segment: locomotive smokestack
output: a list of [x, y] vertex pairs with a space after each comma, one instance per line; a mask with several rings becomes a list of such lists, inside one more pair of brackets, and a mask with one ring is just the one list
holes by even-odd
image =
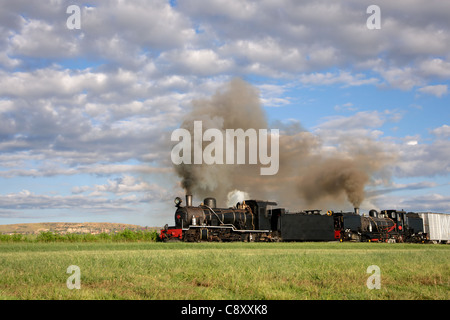
[[192, 206], [192, 195], [188, 195], [187, 193], [186, 198], [186, 206]]
[[359, 209], [360, 208], [356, 207], [354, 209], [355, 214], [358, 214], [359, 216]]

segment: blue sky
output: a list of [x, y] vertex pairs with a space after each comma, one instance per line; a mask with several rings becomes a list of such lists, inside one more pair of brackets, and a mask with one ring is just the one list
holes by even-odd
[[[292, 1], [223, 1], [219, 0], [153, 1], [99, 1], [83, 2], [58, 0], [54, 1], [0, 1], [0, 203], [0, 224], [53, 221], [96, 221], [132, 223], [148, 226], [171, 224], [173, 217], [173, 198], [184, 194], [170, 159], [169, 134], [179, 126], [192, 107], [191, 100], [210, 97], [233, 78], [240, 77], [259, 90], [261, 104], [270, 124], [298, 124], [321, 142], [319, 153], [346, 151], [345, 140], [363, 148], [363, 141], [370, 140], [387, 154], [395, 154], [395, 161], [374, 174], [366, 186], [366, 197], [361, 210], [394, 208], [415, 211], [450, 212], [450, 87], [450, 4], [443, 1]], [[381, 9], [381, 29], [369, 30], [365, 24], [370, 15], [365, 10], [374, 3]], [[67, 28], [67, 7], [73, 3], [81, 8], [81, 29]], [[292, 205], [291, 210], [306, 209], [303, 202], [289, 202], [278, 205]], [[243, 180], [241, 187], [252, 196], [259, 193]], [[344, 201], [335, 204], [336, 208], [348, 210], [352, 205]]]

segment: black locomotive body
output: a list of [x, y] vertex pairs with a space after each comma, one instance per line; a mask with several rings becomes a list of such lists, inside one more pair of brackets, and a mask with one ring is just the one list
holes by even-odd
[[367, 241], [390, 242], [416, 242], [425, 240], [422, 218], [416, 213], [406, 213], [405, 211], [393, 210], [383, 210], [379, 212], [375, 210], [369, 210], [369, 216], [361, 216], [356, 208], [354, 212], [341, 212], [333, 213], [335, 220], [335, 228], [340, 234], [339, 238], [345, 241]]
[[177, 208], [175, 215], [175, 226], [170, 227], [166, 226], [161, 232], [161, 238], [166, 239], [176, 238], [186, 241], [198, 241], [202, 240], [211, 241], [273, 241], [278, 236], [272, 231], [277, 229], [278, 216], [281, 214], [281, 209], [272, 210], [271, 207], [277, 205], [277, 203], [268, 201], [248, 200], [238, 205], [234, 208], [217, 208], [216, 203], [214, 198], [206, 198], [203, 203], [198, 206], [192, 206], [192, 198], [189, 194], [186, 198], [186, 206], [181, 206], [181, 199], [177, 197], [175, 201]]
[[373, 210], [369, 211], [369, 216], [360, 216], [358, 208], [353, 212], [337, 212], [329, 211], [322, 215], [320, 210], [311, 210], [293, 213], [287, 213], [284, 208], [275, 208], [276, 202], [257, 200], [246, 200], [231, 208], [217, 208], [215, 198], [207, 198], [198, 206], [192, 206], [192, 196], [186, 195], [186, 206], [181, 206], [182, 200], [177, 197], [175, 203], [177, 208], [175, 212], [175, 226], [166, 225], [160, 233], [160, 240], [169, 240], [173, 239], [191, 242], [198, 241], [362, 241], [401, 242], [420, 241], [424, 240], [423, 221], [418, 214], [394, 210], [384, 210], [380, 212]]

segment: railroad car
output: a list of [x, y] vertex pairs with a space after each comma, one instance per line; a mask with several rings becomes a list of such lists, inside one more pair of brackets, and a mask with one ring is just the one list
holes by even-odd
[[427, 240], [434, 243], [449, 243], [450, 239], [450, 215], [448, 214], [427, 212], [419, 212], [418, 214], [423, 221], [423, 225], [424, 231], [428, 236]]

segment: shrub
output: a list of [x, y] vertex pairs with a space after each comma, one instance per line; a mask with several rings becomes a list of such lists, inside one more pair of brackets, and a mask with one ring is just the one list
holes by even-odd
[[2, 242], [6, 242], [11, 241], [11, 236], [9, 235], [4, 234], [0, 234], [0, 241]]
[[137, 234], [129, 229], [125, 229], [125, 230], [119, 232], [113, 235], [113, 240], [118, 241], [132, 241], [137, 239]]
[[39, 235], [37, 236], [36, 241], [49, 242], [63, 241], [64, 240], [64, 236], [61, 235], [53, 232], [51, 231], [41, 231]]
[[79, 234], [71, 233], [69, 233], [64, 235], [64, 240], [71, 242], [78, 242], [82, 240], [82, 236]]
[[82, 241], [89, 242], [93, 242], [98, 240], [98, 238], [93, 234], [87, 233], [82, 235]]
[[156, 241], [158, 237], [158, 233], [155, 231], [147, 231], [139, 230], [133, 231], [129, 229], [125, 229], [125, 230], [119, 232], [113, 235], [112, 238], [113, 241]]
[[16, 234], [11, 235], [11, 236], [13, 242], [18, 242], [23, 240], [24, 239], [24, 235], [15, 233]]
[[103, 232], [103, 233], [98, 234], [98, 238], [101, 240], [106, 240], [104, 241], [110, 240], [112, 239], [111, 235], [107, 233]]

